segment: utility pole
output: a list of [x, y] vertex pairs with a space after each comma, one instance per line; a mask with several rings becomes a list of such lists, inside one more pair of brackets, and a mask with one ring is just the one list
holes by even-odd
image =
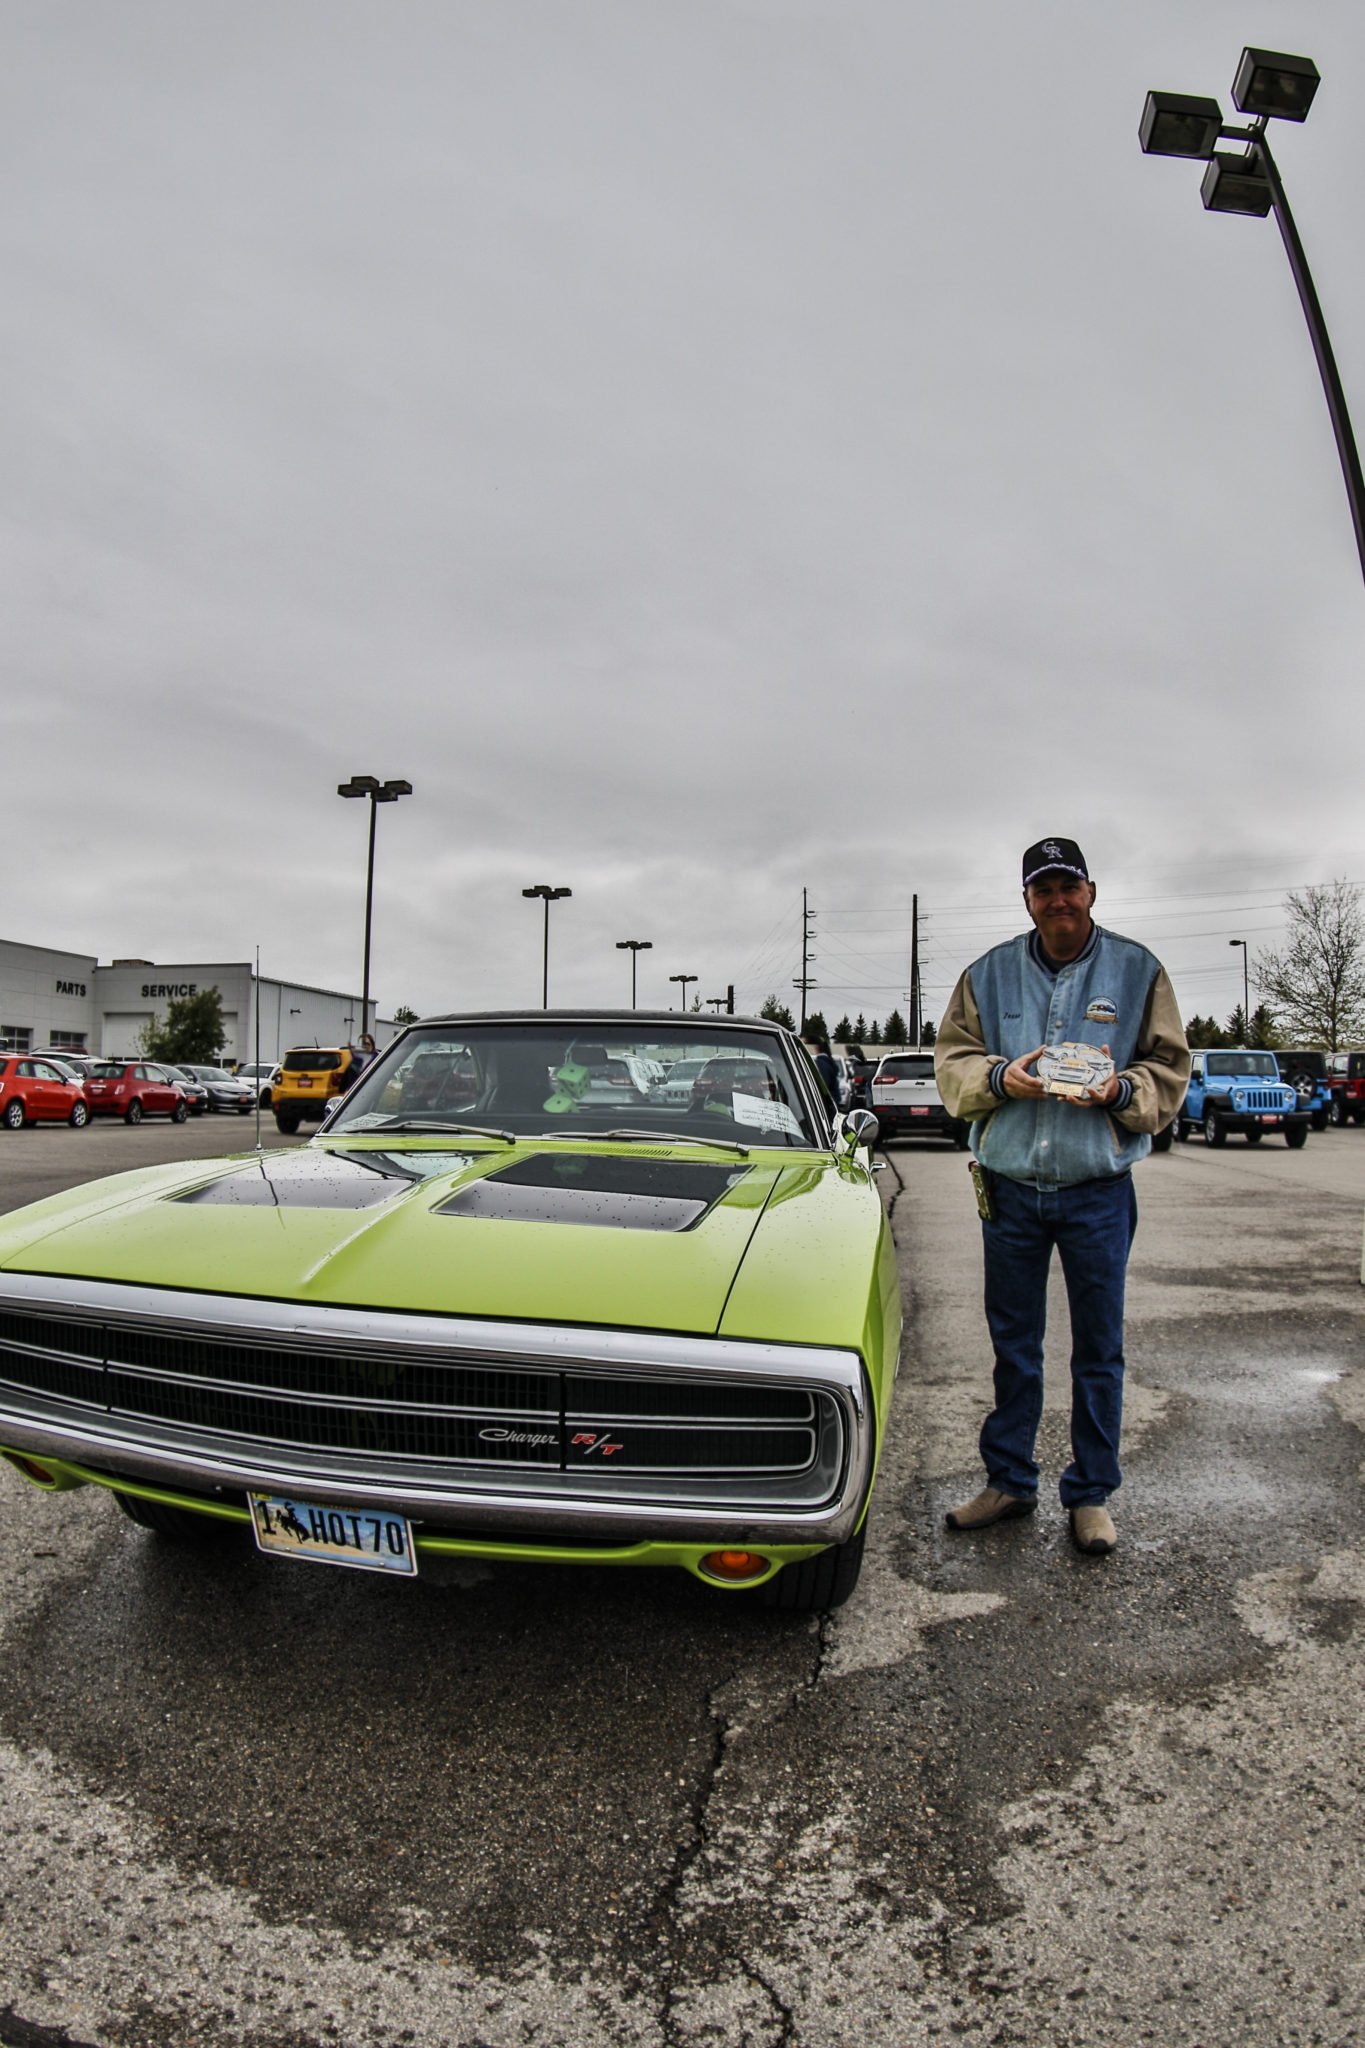
[[807, 992], [819, 985], [810, 976], [809, 970], [812, 958], [810, 951], [811, 920], [815, 914], [808, 906], [808, 891], [803, 887], [802, 896], [802, 973], [792, 984], [800, 991], [800, 1012], [799, 1029], [804, 1034], [807, 1010]]
[[907, 1034], [909, 1042], [918, 1049], [922, 1039], [922, 1014], [918, 946], [918, 893], [912, 895], [912, 904], [909, 1001], [910, 1011]]

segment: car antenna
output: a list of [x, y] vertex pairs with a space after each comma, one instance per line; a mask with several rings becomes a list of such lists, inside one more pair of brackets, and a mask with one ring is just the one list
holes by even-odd
[[261, 1124], [261, 1091], [259, 1077], [260, 1053], [260, 949], [259, 941], [256, 947], [255, 980], [253, 991], [254, 1033], [254, 1058], [258, 1071], [254, 1079], [256, 1151], [263, 1154]]

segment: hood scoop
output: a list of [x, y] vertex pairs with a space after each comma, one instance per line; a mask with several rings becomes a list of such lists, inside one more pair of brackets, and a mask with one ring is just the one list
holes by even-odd
[[400, 1169], [392, 1158], [380, 1153], [325, 1154], [298, 1152], [266, 1154], [242, 1169], [206, 1183], [171, 1199], [197, 1205], [296, 1208], [350, 1211], [366, 1209], [396, 1197], [422, 1176], [409, 1169]]
[[675, 1233], [693, 1228], [719, 1199], [744, 1178], [748, 1168], [639, 1157], [585, 1157], [579, 1154], [540, 1154], [496, 1170], [454, 1193], [432, 1211], [437, 1215]]

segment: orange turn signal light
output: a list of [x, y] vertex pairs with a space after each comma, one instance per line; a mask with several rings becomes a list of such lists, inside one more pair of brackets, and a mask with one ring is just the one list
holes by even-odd
[[710, 1552], [701, 1561], [701, 1569], [713, 1577], [733, 1582], [741, 1582], [767, 1574], [771, 1562], [763, 1555], [746, 1550], [735, 1549]]
[[20, 1453], [11, 1453], [11, 1461], [35, 1483], [41, 1486], [50, 1487], [56, 1485], [56, 1475], [35, 1459]]

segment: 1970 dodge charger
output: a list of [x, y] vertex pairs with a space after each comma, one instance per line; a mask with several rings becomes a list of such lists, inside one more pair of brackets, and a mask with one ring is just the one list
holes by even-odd
[[[804, 1049], [787, 1029], [759, 1020], [677, 1013], [531, 1012], [450, 1016], [410, 1026], [300, 1147], [142, 1169], [86, 1185], [0, 1218], [0, 1453], [40, 1488], [104, 1485], [132, 1521], [175, 1540], [237, 1522], [269, 1553], [408, 1575], [446, 1556], [683, 1567], [704, 1581], [795, 1610], [837, 1606], [857, 1583], [872, 1482], [898, 1361], [902, 1317], [890, 1233], [870, 1169], [874, 1119], [832, 1111]], [[666, 1093], [667, 1069], [681, 1061], [691, 1086]]]

